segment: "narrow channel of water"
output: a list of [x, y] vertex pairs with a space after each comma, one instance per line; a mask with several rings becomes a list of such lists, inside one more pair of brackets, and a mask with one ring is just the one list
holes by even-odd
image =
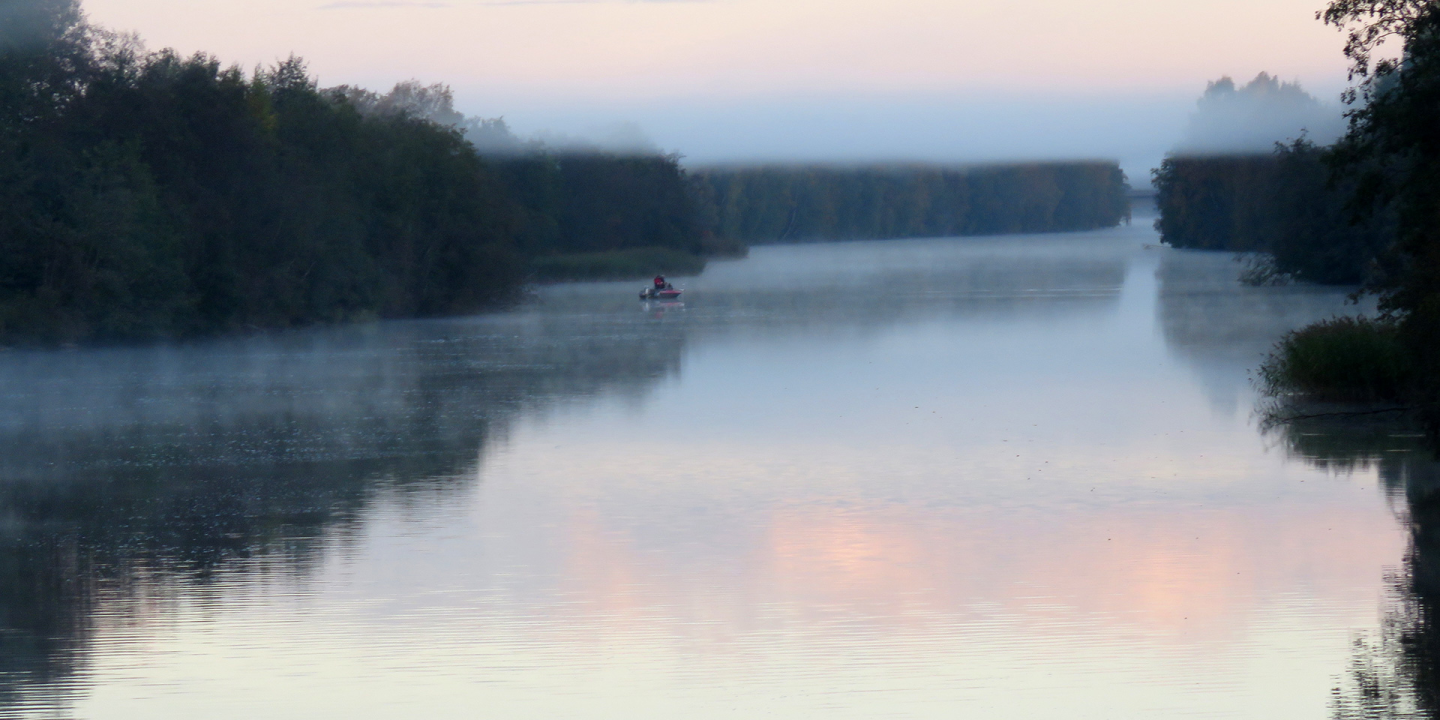
[[641, 305], [631, 282], [551, 286], [517, 311], [459, 320], [375, 324], [156, 348], [0, 353], [0, 708], [0, 716], [115, 718], [953, 718], [1323, 718], [1356, 659], [1355, 639], [1375, 636], [1409, 544], [1403, 483], [1371, 461], [1327, 462], [1303, 440], [1258, 433], [1248, 372], [1283, 331], [1347, 309], [1344, 290], [1239, 287], [1229, 256], [1157, 249], [1154, 231], [1140, 225], [1097, 233], [766, 247], [687, 280], [684, 305]]

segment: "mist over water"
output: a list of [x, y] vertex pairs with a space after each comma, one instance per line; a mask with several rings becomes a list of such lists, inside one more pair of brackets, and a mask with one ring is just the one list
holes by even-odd
[[1047, 96], [1000, 96], [966, 93], [944, 96], [892, 94], [804, 95], [731, 99], [682, 97], [616, 103], [573, 98], [560, 102], [521, 97], [497, 99], [478, 90], [459, 91], [458, 103], [481, 115], [503, 107], [506, 120], [520, 135], [555, 132], [582, 137], [604, 137], [604, 127], [633, 123], [662, 151], [681, 153], [687, 166], [769, 163], [859, 163], [882, 162], [985, 163], [1035, 160], [1118, 159], [1133, 185], [1147, 183], [1150, 169], [1177, 143], [1198, 91], [1150, 96], [1104, 96], [1094, 99]]
[[476, 87], [457, 90], [457, 104], [478, 115], [501, 114], [518, 136], [557, 136], [604, 148], [652, 148], [681, 154], [687, 165], [913, 162], [977, 164], [1034, 160], [1117, 159], [1134, 187], [1148, 186], [1151, 172], [1167, 154], [1271, 153], [1275, 144], [1305, 137], [1322, 145], [1336, 140], [1346, 127], [1336, 85], [1309, 90], [1267, 75], [1237, 84], [1227, 78], [1193, 88], [1141, 93], [1007, 93], [980, 91], [939, 94], [908, 93], [794, 94], [732, 98], [684, 96], [618, 102], [581, 97], [558, 99], [488, 93]]
[[1188, 121], [1181, 139], [1174, 150], [1179, 154], [1204, 155], [1248, 153], [1267, 154], [1273, 151], [1276, 143], [1288, 143], [1304, 138], [1320, 145], [1331, 145], [1344, 133], [1346, 123], [1341, 105], [1334, 102], [1322, 102], [1308, 93], [1296, 82], [1286, 83], [1264, 72], [1247, 83], [1239, 86], [1228, 76], [1209, 84]]
[[1247, 370], [1284, 330], [1345, 309], [1343, 290], [1239, 287], [1229, 256], [1160, 250], [1143, 218], [1130, 227], [1089, 233], [765, 247], [684, 280], [685, 304], [639, 304], [630, 282], [553, 285], [516, 310], [471, 318], [298, 331], [167, 347], [0, 354], [0, 486], [7, 510], [0, 537], [4, 701], [21, 716], [154, 717], [472, 716], [478, 706], [499, 716], [674, 717], [804, 716], [933, 718], [969, 711], [1013, 717], [1320, 717], [1352, 657], [1352, 634], [1376, 628], [1386, 569], [1402, 559], [1406, 535], [1372, 469], [1338, 476], [1296, 460], [1253, 427]]

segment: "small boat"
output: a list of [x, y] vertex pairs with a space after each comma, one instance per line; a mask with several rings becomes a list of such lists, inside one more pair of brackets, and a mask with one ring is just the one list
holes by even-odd
[[675, 300], [679, 298], [684, 290], [674, 288], [668, 285], [662, 288], [652, 287], [646, 287], [640, 292], [639, 297], [642, 300]]

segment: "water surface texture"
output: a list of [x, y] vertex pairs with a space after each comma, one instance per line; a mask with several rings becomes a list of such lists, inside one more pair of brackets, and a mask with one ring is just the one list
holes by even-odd
[[14, 717], [154, 718], [1323, 718], [1355, 657], [1354, 640], [1374, 633], [1408, 543], [1402, 501], [1369, 463], [1324, 466], [1256, 428], [1249, 372], [1282, 332], [1347, 308], [1343, 289], [1240, 287], [1230, 257], [1157, 248], [1154, 232], [1143, 224], [1097, 233], [766, 247], [687, 280], [684, 305], [642, 305], [634, 282], [551, 286], [518, 310], [474, 318], [343, 327], [168, 347], [0, 353], [0, 704]]

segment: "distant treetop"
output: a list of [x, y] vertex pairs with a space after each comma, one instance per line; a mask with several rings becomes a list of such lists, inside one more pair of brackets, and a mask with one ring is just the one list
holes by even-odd
[[1307, 92], [1296, 82], [1284, 82], [1263, 71], [1247, 84], [1239, 87], [1228, 75], [1209, 83], [1187, 125], [1182, 139], [1175, 149], [1175, 154], [1205, 155], [1235, 153], [1267, 153], [1273, 150], [1275, 143], [1292, 141], [1303, 136], [1326, 145], [1341, 135], [1345, 127], [1340, 106], [1321, 102]]

